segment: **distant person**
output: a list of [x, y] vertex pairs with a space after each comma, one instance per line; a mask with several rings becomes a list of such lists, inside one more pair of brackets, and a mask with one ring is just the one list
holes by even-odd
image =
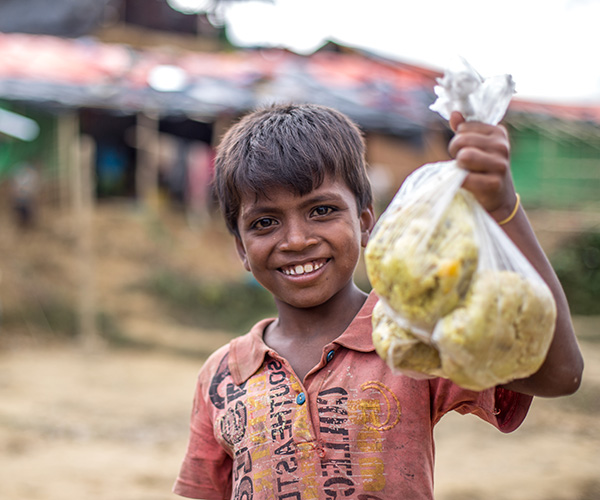
[[33, 225], [36, 214], [36, 205], [39, 186], [39, 178], [37, 170], [30, 163], [23, 163], [18, 166], [12, 178], [12, 192], [13, 208], [18, 226], [24, 229], [31, 227]]
[[[274, 296], [278, 317], [260, 321], [246, 334], [235, 339], [212, 354], [200, 371], [194, 400], [188, 449], [173, 491], [182, 496], [203, 499], [433, 499], [434, 466], [433, 426], [449, 411], [474, 414], [506, 433], [514, 430], [523, 422], [534, 395], [559, 396], [576, 392], [581, 379], [582, 363], [564, 294], [521, 208], [503, 228], [534, 264], [553, 291], [559, 310], [553, 342], [543, 367], [533, 376], [480, 392], [465, 390], [445, 379], [418, 380], [394, 373], [376, 353], [372, 341], [371, 313], [378, 297], [359, 290], [352, 276], [375, 223], [371, 191], [365, 167], [363, 139], [357, 127], [346, 117], [333, 109], [314, 105], [279, 105], [249, 113], [226, 133], [218, 149], [215, 166], [215, 189], [243, 265]], [[496, 220], [505, 219], [515, 209], [516, 197], [510, 176], [508, 138], [503, 128], [465, 120], [455, 113], [450, 121], [456, 135], [448, 150], [469, 173], [464, 184]]]

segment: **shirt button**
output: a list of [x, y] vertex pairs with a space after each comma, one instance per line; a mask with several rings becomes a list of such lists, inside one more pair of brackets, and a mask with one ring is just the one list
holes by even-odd
[[333, 349], [329, 351], [326, 357], [327, 362], [330, 362], [333, 358], [335, 354], [335, 352]]
[[296, 398], [296, 402], [298, 405], [302, 405], [306, 400], [306, 397], [304, 392], [302, 392], [298, 394]]

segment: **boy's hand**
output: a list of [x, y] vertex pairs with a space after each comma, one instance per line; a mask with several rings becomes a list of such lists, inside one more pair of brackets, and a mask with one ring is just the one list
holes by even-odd
[[458, 164], [469, 172], [463, 184], [464, 188], [472, 192], [481, 205], [497, 220], [501, 220], [505, 218], [511, 213], [516, 202], [516, 195], [510, 171], [510, 143], [506, 129], [502, 126], [497, 126], [476, 122], [467, 122], [459, 112], [453, 112], [450, 118], [450, 126], [455, 131], [455, 135], [449, 144], [448, 150], [451, 157], [457, 160]]

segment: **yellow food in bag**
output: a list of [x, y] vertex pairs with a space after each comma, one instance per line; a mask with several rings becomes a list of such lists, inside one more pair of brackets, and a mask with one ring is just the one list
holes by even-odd
[[374, 290], [381, 299], [373, 311], [373, 342], [377, 352], [392, 368], [412, 376], [438, 376], [448, 378], [466, 389], [481, 390], [532, 374], [541, 366], [551, 342], [556, 316], [556, 306], [549, 288], [537, 275], [525, 276], [515, 271], [500, 269], [478, 269], [480, 251], [475, 234], [475, 220], [463, 194], [459, 190], [436, 225], [432, 221], [432, 203], [420, 200], [394, 212], [386, 213], [365, 252], [367, 272]]
[[439, 350], [444, 375], [463, 387], [475, 390], [480, 390], [518, 378], [529, 376], [539, 368], [543, 362], [552, 338], [556, 317], [556, 308], [554, 300], [547, 288], [514, 272], [488, 270], [477, 274], [463, 303], [442, 319], [434, 332], [432, 339]]
[[376, 351], [382, 359], [395, 369], [410, 372], [414, 375], [422, 374], [432, 376], [443, 376], [440, 356], [436, 348], [429, 344], [425, 343], [407, 329], [399, 326], [386, 312], [382, 302], [378, 302], [375, 306], [372, 313], [373, 331], [373, 341]]
[[452, 310], [466, 293], [478, 261], [478, 248], [474, 235], [474, 221], [462, 193], [457, 193], [435, 228], [431, 219], [431, 205], [426, 202], [419, 202], [399, 209], [397, 213], [386, 213], [380, 222], [380, 226], [366, 247], [365, 256], [366, 268], [372, 287], [380, 297], [384, 297], [393, 310], [409, 321], [424, 327], [432, 326], [438, 319]]

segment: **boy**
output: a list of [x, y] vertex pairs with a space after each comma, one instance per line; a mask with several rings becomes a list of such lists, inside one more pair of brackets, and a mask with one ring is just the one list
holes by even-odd
[[[363, 139], [357, 127], [345, 116], [329, 108], [312, 105], [278, 105], [251, 113], [230, 129], [221, 142], [216, 160], [215, 189], [244, 267], [274, 296], [278, 318], [260, 321], [250, 332], [216, 351], [201, 369], [195, 394], [188, 450], [173, 491], [185, 497], [208, 499], [433, 499], [433, 425], [449, 410], [475, 414], [506, 433], [516, 429], [524, 419], [533, 395], [554, 396], [575, 392], [579, 384], [582, 364], [563, 292], [520, 207], [503, 228], [534, 264], [551, 288], [557, 300], [558, 316], [552, 347], [542, 368], [534, 376], [479, 393], [462, 389], [445, 379], [417, 380], [394, 374], [375, 353], [371, 337], [371, 312], [377, 298], [360, 290], [353, 282], [353, 272], [375, 222], [370, 187], [366, 172]], [[510, 176], [508, 139], [504, 128], [465, 122], [459, 114], [451, 116], [451, 125], [456, 132], [448, 151], [470, 172], [464, 184], [496, 220], [501, 221], [513, 214], [517, 199]]]

